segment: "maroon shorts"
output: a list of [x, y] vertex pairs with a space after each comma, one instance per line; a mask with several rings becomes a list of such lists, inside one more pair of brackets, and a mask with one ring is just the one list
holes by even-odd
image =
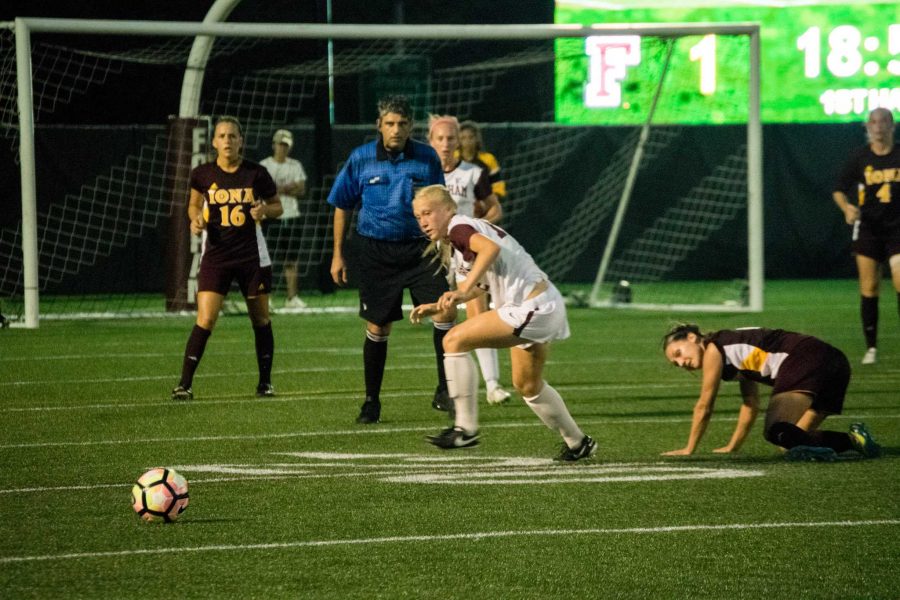
[[226, 296], [233, 281], [237, 282], [244, 297], [254, 297], [264, 294], [270, 294], [272, 287], [272, 266], [261, 267], [257, 260], [235, 265], [221, 266], [208, 261], [201, 261], [198, 276], [198, 292], [210, 291]]
[[817, 411], [832, 414], [841, 414], [847, 388], [849, 383], [851, 371], [847, 358], [840, 350], [818, 339], [811, 338], [798, 343], [781, 365], [773, 387], [772, 395], [785, 392], [796, 391], [809, 392], [813, 397], [812, 408]]
[[859, 222], [854, 226], [852, 248], [855, 254], [868, 257], [880, 262], [884, 261], [895, 255], [900, 254], [900, 231], [895, 227], [876, 227], [863, 222]]

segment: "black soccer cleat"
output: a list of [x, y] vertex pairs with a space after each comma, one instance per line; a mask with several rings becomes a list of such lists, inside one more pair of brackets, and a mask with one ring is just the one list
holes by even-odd
[[275, 390], [274, 386], [270, 383], [262, 383], [257, 386], [256, 391], [256, 397], [272, 397], [276, 396]]
[[367, 398], [365, 402], [362, 405], [359, 415], [356, 420], [356, 423], [361, 424], [377, 424], [380, 420], [380, 415], [381, 405], [379, 400]]
[[570, 448], [564, 443], [559, 454], [554, 459], [554, 461], [563, 462], [573, 462], [590, 459], [595, 453], [597, 449], [597, 444], [595, 440], [589, 436], [585, 435], [578, 447], [574, 448]]
[[193, 400], [193, 393], [191, 387], [186, 387], [179, 385], [172, 390], [171, 395], [171, 399], [177, 401], [186, 401]]
[[436, 410], [447, 412], [451, 420], [455, 419], [455, 405], [454, 401], [450, 396], [448, 390], [439, 386], [436, 390], [432, 402], [432, 407]]
[[453, 449], [473, 447], [479, 444], [479, 436], [477, 432], [471, 435], [466, 434], [463, 429], [456, 427], [449, 427], [442, 430], [439, 434], [432, 436], [426, 436], [426, 441], [440, 448], [447, 449]]
[[449, 395], [448, 389], [439, 387], [435, 391], [432, 402], [432, 407], [437, 410], [445, 412], [449, 412], [453, 406], [453, 402]]

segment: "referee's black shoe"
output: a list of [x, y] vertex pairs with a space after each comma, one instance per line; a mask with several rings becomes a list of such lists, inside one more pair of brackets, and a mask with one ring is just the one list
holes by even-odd
[[455, 405], [453, 399], [451, 398], [447, 389], [438, 386], [435, 392], [432, 402], [432, 407], [437, 410], [445, 412], [448, 412], [451, 419], [455, 419]]
[[259, 383], [256, 389], [256, 397], [272, 397], [276, 396], [275, 390], [274, 386], [270, 383]]
[[177, 401], [186, 401], [193, 400], [193, 394], [191, 386], [186, 387], [182, 385], [178, 385], [172, 390], [171, 395], [171, 399]]
[[361, 408], [360, 413], [356, 420], [356, 423], [361, 424], [377, 424], [380, 420], [380, 412], [381, 408], [380, 401], [376, 398], [367, 397]]

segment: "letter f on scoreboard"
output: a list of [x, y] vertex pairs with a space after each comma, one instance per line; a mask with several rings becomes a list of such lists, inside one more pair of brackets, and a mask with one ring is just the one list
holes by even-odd
[[639, 65], [641, 59], [640, 36], [628, 35], [630, 36], [590, 36], [585, 39], [585, 52], [590, 57], [589, 70], [589, 79], [584, 90], [584, 105], [589, 108], [618, 108], [622, 101], [621, 81], [625, 78], [627, 67]]

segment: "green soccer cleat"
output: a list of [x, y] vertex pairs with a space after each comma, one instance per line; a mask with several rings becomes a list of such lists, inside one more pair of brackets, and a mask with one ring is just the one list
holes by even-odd
[[881, 456], [881, 448], [876, 442], [864, 423], [852, 423], [849, 429], [849, 435], [853, 449], [868, 458], [876, 458]]

